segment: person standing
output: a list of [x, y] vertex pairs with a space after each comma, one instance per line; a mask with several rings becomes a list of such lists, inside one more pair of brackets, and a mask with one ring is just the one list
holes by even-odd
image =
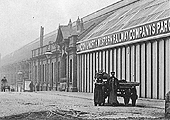
[[98, 72], [100, 73], [96, 73], [95, 78], [96, 78], [95, 82], [94, 95], [94, 103], [96, 107], [98, 103], [99, 107], [100, 105], [104, 105], [104, 91], [103, 87], [104, 89], [103, 84], [103, 72], [101, 71]]
[[115, 106], [113, 105], [118, 105], [119, 103], [117, 100], [117, 92], [118, 84], [118, 80], [115, 76], [115, 72], [111, 72], [111, 76], [109, 82], [109, 90], [110, 88], [109, 92], [110, 90], [109, 97], [109, 104]]
[[33, 81], [31, 81], [30, 85], [29, 83], [30, 91], [31, 92], [35, 91], [34, 90], [33, 91], [34, 87]]
[[5, 76], [1, 81], [1, 89], [4, 93], [5, 91], [5, 87], [7, 84], [7, 80]]

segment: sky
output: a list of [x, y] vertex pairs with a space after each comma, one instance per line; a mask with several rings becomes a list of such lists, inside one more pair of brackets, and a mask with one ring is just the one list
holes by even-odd
[[0, 52], [2, 57], [13, 52], [18, 49], [27, 44], [33, 41], [39, 37], [40, 31], [40, 26], [44, 26], [44, 34], [50, 33], [58, 28], [59, 24], [64, 25], [68, 24], [70, 18], [73, 21], [77, 20], [78, 16], [81, 18], [96, 11], [114, 3], [120, 0], [0, 0], [0, 24], [1, 22], [0, 29]]

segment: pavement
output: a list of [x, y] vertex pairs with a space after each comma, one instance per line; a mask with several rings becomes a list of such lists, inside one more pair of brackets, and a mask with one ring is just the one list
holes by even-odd
[[[158, 108], [163, 109], [165, 108], [165, 100], [155, 99], [142, 98], [138, 98], [137, 101], [136, 105], [139, 106], [154, 108]], [[81, 98], [86, 99], [93, 100], [93, 95], [94, 95], [93, 93], [77, 92], [64, 92], [54, 91], [50, 91], [53, 92], [58, 95], [63, 96], [67, 96], [77, 98]], [[120, 103], [124, 103], [123, 100], [123, 98], [122, 97], [118, 97], [119, 104]], [[41, 92], [43, 92], [42, 90]], [[130, 102], [131, 104], [131, 101]]]

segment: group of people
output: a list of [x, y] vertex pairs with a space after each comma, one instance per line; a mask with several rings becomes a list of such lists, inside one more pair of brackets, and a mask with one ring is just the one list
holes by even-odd
[[[104, 72], [100, 71], [97, 73], [96, 71], [95, 80], [95, 84], [94, 95], [94, 99], [95, 107], [98, 103], [99, 105], [103, 105], [105, 104], [105, 100], [108, 96], [108, 104], [112, 105], [114, 106], [119, 104], [118, 100], [117, 99], [117, 91], [119, 84], [118, 80], [115, 76], [115, 72], [111, 72], [111, 78], [109, 74], [108, 74]], [[106, 79], [108, 81], [103, 81]]]

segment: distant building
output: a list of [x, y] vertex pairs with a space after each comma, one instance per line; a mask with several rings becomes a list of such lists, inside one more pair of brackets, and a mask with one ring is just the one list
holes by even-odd
[[158, 99], [164, 99], [165, 94], [169, 91], [170, 87], [170, 81], [169, 83], [170, 76], [168, 72], [170, 71], [170, 37], [169, 39], [170, 31], [170, 11], [169, 7], [170, 1], [166, 0], [123, 0], [81, 18], [79, 18], [73, 22], [70, 19], [68, 25], [59, 25], [57, 30], [45, 35], [41, 26], [40, 38], [9, 55], [8, 55], [2, 59], [1, 76], [6, 75], [8, 80], [11, 80], [11, 84], [17, 85], [18, 78], [17, 71], [21, 70], [25, 76], [25, 78], [31, 79], [35, 86], [36, 90], [60, 90], [86, 92], [93, 92], [94, 87], [93, 82], [95, 71], [102, 70], [109, 73], [114, 70], [118, 79], [125, 79], [128, 81], [135, 81], [140, 82], [140, 86], [136, 89], [140, 97]]

